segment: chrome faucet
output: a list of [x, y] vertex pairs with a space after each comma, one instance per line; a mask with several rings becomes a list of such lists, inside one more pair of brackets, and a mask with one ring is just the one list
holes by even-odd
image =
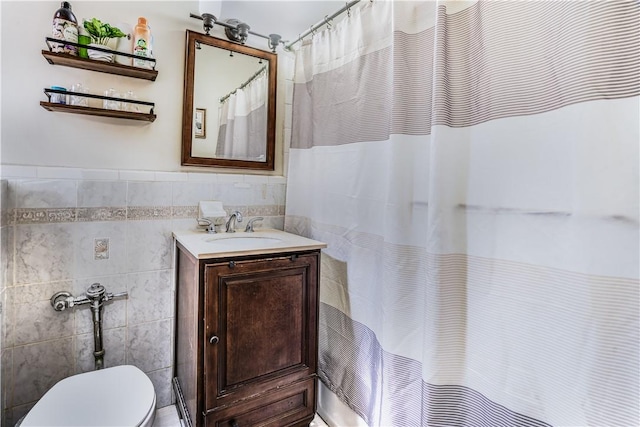
[[245, 232], [254, 232], [254, 224], [256, 221], [260, 221], [264, 219], [263, 217], [256, 217], [251, 219], [250, 219], [247, 224], [245, 230]]
[[242, 222], [243, 218], [241, 213], [238, 211], [234, 211], [230, 216], [227, 222], [226, 223], [226, 231], [227, 233], [231, 233], [235, 232], [235, 228], [236, 224]]

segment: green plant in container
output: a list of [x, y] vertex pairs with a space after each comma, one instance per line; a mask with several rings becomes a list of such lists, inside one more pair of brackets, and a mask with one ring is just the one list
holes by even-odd
[[[99, 19], [93, 18], [90, 20], [85, 20], [83, 24], [92, 41], [91, 45], [95, 45], [112, 50], [116, 47], [114, 41], [119, 38], [128, 36], [119, 29], [119, 28], [111, 26], [110, 24], [101, 22]], [[88, 54], [91, 59], [112, 62], [114, 57], [114, 54], [88, 49]]]
[[102, 23], [99, 19], [93, 18], [89, 21], [85, 20], [83, 25], [89, 34], [94, 43], [102, 45], [107, 45], [110, 39], [116, 38], [127, 37], [118, 27], [114, 27], [107, 23]]

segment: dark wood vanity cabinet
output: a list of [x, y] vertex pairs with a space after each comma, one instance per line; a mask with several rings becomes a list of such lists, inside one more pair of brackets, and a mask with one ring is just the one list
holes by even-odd
[[178, 244], [177, 263], [176, 357], [174, 387], [180, 409], [187, 425], [214, 427], [277, 426], [307, 426], [313, 419], [316, 408], [317, 328], [318, 308], [319, 250], [276, 254], [198, 260]]

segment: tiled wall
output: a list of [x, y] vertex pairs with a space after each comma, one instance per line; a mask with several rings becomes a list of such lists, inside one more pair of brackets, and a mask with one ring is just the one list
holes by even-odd
[[2, 377], [4, 396], [4, 425], [13, 425], [54, 383], [67, 376], [93, 369], [93, 334], [89, 307], [83, 306], [61, 312], [52, 310], [49, 300], [55, 291], [67, 290], [79, 297], [93, 282], [99, 282], [112, 293], [128, 291], [128, 299], [110, 301], [104, 308], [105, 367], [132, 363], [148, 374], [155, 385], [159, 408], [173, 402], [170, 386], [173, 357], [174, 275], [171, 230], [195, 227], [198, 200], [221, 200], [227, 211], [238, 210], [248, 219], [255, 216], [266, 217], [263, 226], [283, 229], [286, 178], [246, 175], [147, 172], [5, 167], [2, 176], [21, 176], [2, 181], [3, 219], [1, 232], [5, 278], [0, 288], [0, 295], [7, 295], [3, 304]]
[[[8, 202], [8, 182], [4, 179], [0, 181], [0, 275], [0, 331], [3, 331], [0, 334], [0, 367], [5, 365], [6, 355], [4, 334], [5, 326], [4, 316], [6, 304], [6, 290], [8, 282], [8, 277], [10, 273], [8, 259], [8, 213], [9, 209]], [[0, 384], [3, 384], [0, 388], [0, 400], [4, 409], [5, 395], [5, 378], [2, 373], [2, 369], [0, 369]], [[2, 418], [0, 414], [0, 424], [6, 425], [2, 423]]]

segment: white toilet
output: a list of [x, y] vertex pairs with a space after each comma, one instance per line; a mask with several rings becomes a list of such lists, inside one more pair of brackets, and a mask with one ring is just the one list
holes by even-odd
[[72, 376], [58, 382], [46, 393], [17, 425], [21, 427], [41, 427], [48, 426], [73, 427], [106, 426], [121, 427], [151, 427], [155, 417], [156, 395], [151, 380], [136, 366], [124, 365], [89, 372]]

